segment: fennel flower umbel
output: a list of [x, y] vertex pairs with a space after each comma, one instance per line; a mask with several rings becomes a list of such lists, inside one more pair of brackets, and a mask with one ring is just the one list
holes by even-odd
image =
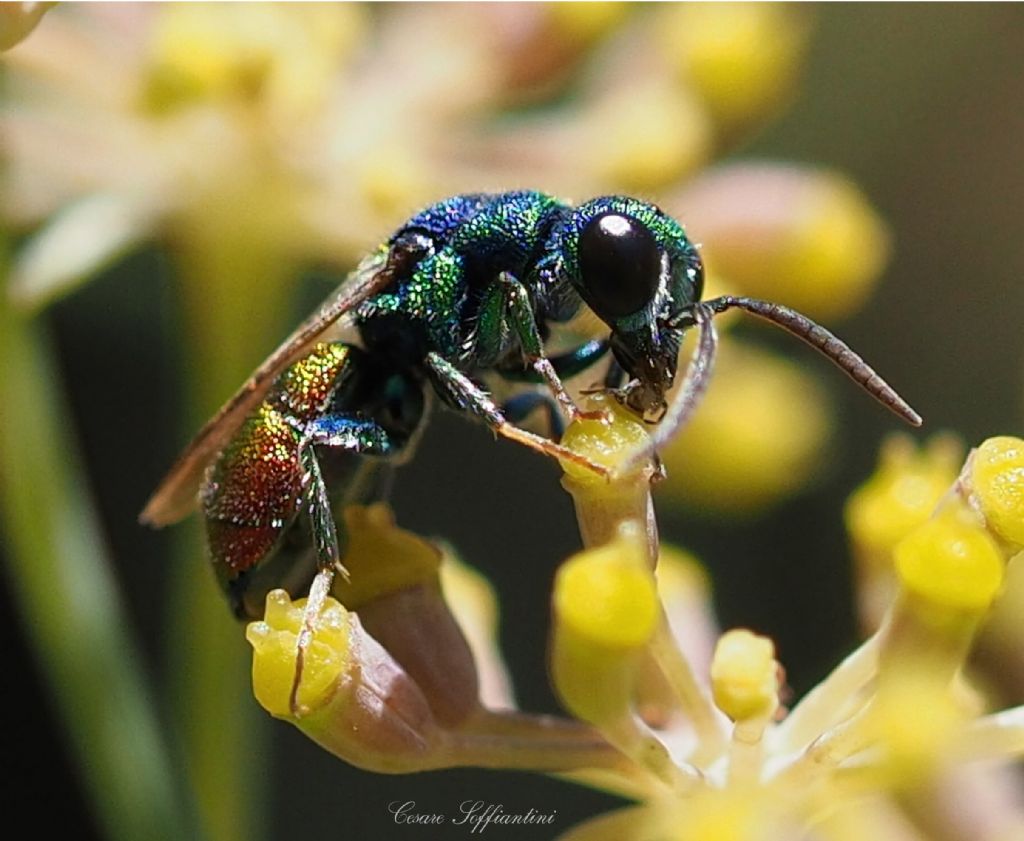
[[[574, 721], [517, 713], [499, 697], [492, 708], [480, 701], [479, 668], [459, 626], [474, 627], [464, 606], [472, 597], [445, 598], [436, 567], [455, 563], [429, 544], [398, 529], [383, 509], [347, 513], [360, 541], [346, 562], [359, 593], [343, 585], [324, 613], [303, 681], [300, 710], [288, 706], [301, 609], [279, 591], [268, 598], [267, 617], [249, 626], [255, 691], [262, 704], [347, 761], [368, 769], [396, 773], [464, 765], [566, 772], [570, 778], [633, 798], [638, 804], [590, 820], [558, 836], [563, 841], [681, 841], [878, 838], [890, 841], [931, 838], [934, 826], [945, 825], [952, 838], [1011, 839], [1024, 832], [1024, 812], [989, 783], [1008, 770], [978, 760], [1009, 761], [1024, 752], [1024, 707], [989, 713], [964, 667], [972, 642], [1003, 585], [1007, 563], [1024, 542], [1024, 495], [1018, 490], [1024, 467], [1024, 440], [992, 437], [973, 452], [930, 516], [909, 529], [893, 549], [895, 588], [879, 628], [796, 704], [785, 709], [783, 672], [771, 640], [744, 629], [716, 632], [705, 581], [694, 561], [679, 550], [659, 547], [648, 489], [656, 470], [649, 465], [629, 470], [608, 483], [568, 466], [564, 483], [576, 505], [586, 548], [563, 563], [555, 579], [550, 659], [554, 686]], [[642, 422], [608, 400], [600, 403], [607, 419], [576, 421], [564, 442], [615, 470], [627, 464], [646, 435]], [[491, 635], [481, 657], [501, 663]], [[975, 799], [982, 790], [990, 791], [982, 808]]]

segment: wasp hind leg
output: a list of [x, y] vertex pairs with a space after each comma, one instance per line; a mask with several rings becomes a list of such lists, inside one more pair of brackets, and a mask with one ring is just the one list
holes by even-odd
[[342, 415], [327, 415], [308, 425], [299, 451], [303, 471], [303, 494], [316, 556], [317, 572], [310, 587], [296, 646], [296, 663], [289, 703], [292, 714], [298, 716], [303, 712], [298, 697], [306, 655], [312, 642], [320, 615], [337, 572], [347, 575], [341, 560], [338, 536], [330, 499], [315, 448], [319, 446], [337, 448], [361, 455], [385, 457], [396, 454], [405, 442], [393, 436], [376, 421], [352, 418]]

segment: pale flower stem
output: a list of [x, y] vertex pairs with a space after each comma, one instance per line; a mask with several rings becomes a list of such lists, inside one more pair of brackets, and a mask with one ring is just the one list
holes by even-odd
[[781, 771], [777, 778], [780, 782], [797, 790], [813, 784], [821, 775], [834, 772], [843, 761], [867, 746], [867, 738], [865, 734], [865, 725], [872, 708], [869, 703], [842, 723], [827, 730], [816, 739]]
[[652, 652], [682, 710], [691, 722], [699, 741], [691, 760], [699, 766], [721, 754], [727, 744], [727, 737], [722, 718], [704, 689], [697, 680], [690, 664], [677, 645], [663, 607], [651, 646]]
[[497, 711], [483, 710], [459, 727], [463, 732], [523, 738], [536, 738], [541, 737], [546, 741], [559, 741], [567, 746], [578, 745], [607, 744], [600, 732], [590, 726], [574, 720], [545, 715], [535, 715], [514, 711]]
[[448, 732], [446, 739], [448, 767], [475, 767], [508, 770], [522, 770], [544, 772], [564, 772], [585, 769], [602, 769], [614, 772], [628, 778], [635, 775], [634, 763], [602, 738], [596, 737], [588, 744], [574, 739], [568, 741], [557, 736], [545, 740], [536, 734], [526, 738], [507, 734], [455, 731]]
[[[461, 764], [497, 768], [538, 770], [555, 772], [586, 771], [609, 771], [621, 779], [628, 790], [650, 771], [663, 779], [665, 775], [639, 763], [637, 759], [590, 726], [551, 716], [534, 716], [529, 714], [482, 711], [449, 735], [453, 753]], [[625, 741], [634, 747], [638, 742], [638, 730], [634, 725], [616, 728], [616, 732], [626, 733]], [[639, 751], [649, 757], [651, 750], [648, 746]]]
[[743, 786], [757, 783], [763, 770], [764, 748], [764, 734], [769, 721], [768, 717], [735, 723], [729, 750], [728, 779], [730, 786]]
[[603, 792], [614, 794], [628, 800], [641, 801], [648, 798], [652, 790], [656, 790], [660, 785], [660, 780], [651, 776], [647, 769], [642, 769], [628, 759], [631, 771], [625, 772], [608, 769], [586, 769], [568, 772], [554, 772], [551, 776], [574, 784], [598, 789]]
[[837, 723], [838, 716], [851, 714], [855, 712], [849, 705], [859, 692], [877, 676], [880, 648], [891, 619], [891, 613], [886, 615], [880, 628], [858, 648], [840, 663], [826, 678], [804, 697], [777, 728], [773, 740], [777, 749], [782, 752], [798, 750]]
[[601, 729], [607, 740], [638, 765], [645, 769], [664, 784], [677, 796], [689, 794], [696, 788], [704, 785], [703, 776], [695, 767], [686, 763], [677, 764], [663, 743], [644, 727], [630, 714], [617, 720], [603, 723]]
[[616, 538], [625, 524], [634, 524], [638, 531], [645, 536], [648, 561], [652, 568], [656, 565], [659, 551], [659, 540], [656, 517], [650, 490], [650, 475], [646, 473], [636, 476], [628, 476], [612, 480], [610, 484], [595, 488], [566, 477], [562, 481], [563, 486], [573, 498], [578, 527], [584, 547], [593, 548], [603, 546]]
[[964, 741], [959, 750], [963, 757], [973, 759], [1018, 758], [1024, 755], [1024, 706], [1019, 706], [980, 718], [969, 726], [964, 736]]

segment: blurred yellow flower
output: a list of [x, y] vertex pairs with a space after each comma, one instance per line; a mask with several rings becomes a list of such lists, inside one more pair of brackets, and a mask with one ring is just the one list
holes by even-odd
[[0, 50], [6, 50], [12, 48], [26, 38], [38, 24], [43, 14], [56, 3], [52, 2], [8, 2], [0, 6]]
[[763, 118], [775, 110], [792, 91], [803, 55], [807, 29], [801, 13], [792, 5], [762, 3], [694, 4], [676, 4], [660, 23], [660, 40], [666, 53], [673, 57], [681, 77], [693, 85], [726, 130]]
[[729, 279], [739, 292], [783, 303], [826, 323], [851, 315], [863, 305], [879, 279], [890, 251], [888, 230], [861, 191], [846, 178], [828, 170], [779, 165], [741, 163], [719, 167], [702, 174], [673, 198], [672, 206], [679, 207], [705, 247], [708, 262]]
[[[684, 183], [729, 142], [776, 110], [794, 87], [807, 30], [805, 16], [780, 5], [646, 7], [588, 4], [409, 6], [373, 9], [359, 5], [173, 4], [120, 9], [98, 6], [60, 8], [10, 58], [10, 96], [0, 109], [9, 179], [1, 211], [14, 224], [39, 226], [15, 258], [9, 289], [26, 306], [40, 306], [147, 239], [168, 243], [178, 261], [199, 360], [219, 353], [226, 372], [257, 360], [298, 269], [311, 263], [348, 268], [420, 205], [451, 193], [532, 186], [577, 200], [596, 194], [636, 191], [660, 195], [704, 246], [712, 277], [726, 276], [734, 290], [792, 304], [824, 318], [847, 314], [862, 304], [885, 263], [885, 230], [859, 192], [838, 175], [784, 166], [737, 164]], [[732, 509], [747, 512], [793, 490], [810, 473], [773, 466], [738, 483], [713, 462], [692, 461], [682, 482], [731, 490], [717, 496], [743, 500]], [[821, 447], [823, 409], [815, 404], [802, 422], [785, 412], [767, 418], [766, 427], [787, 430], [796, 461]], [[739, 429], [718, 427], [719, 449], [750, 446]], [[261, 304], [243, 318], [231, 315], [238, 301], [258, 296]], [[736, 369], [724, 363], [718, 377], [723, 390]], [[243, 350], [222, 341], [228, 332]]]
[[801, 365], [734, 339], [721, 343], [714, 379], [702, 404], [690, 422], [662, 453], [669, 478], [658, 487], [662, 497], [720, 511], [740, 513], [757, 510], [800, 489], [821, 465], [834, 422], [831, 410], [821, 386]]
[[963, 458], [963, 447], [954, 436], [941, 434], [933, 437], [924, 447], [917, 447], [907, 435], [897, 434], [889, 437], [883, 445], [875, 473], [850, 496], [845, 509], [845, 522], [852, 544], [858, 580], [858, 605], [865, 627], [874, 630], [891, 600], [895, 585], [893, 570], [893, 551], [899, 542], [913, 530], [926, 522], [941, 497], [954, 481]]

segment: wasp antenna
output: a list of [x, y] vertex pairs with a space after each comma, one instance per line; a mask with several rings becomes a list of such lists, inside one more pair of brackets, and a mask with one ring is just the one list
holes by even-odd
[[717, 347], [717, 333], [712, 322], [713, 313], [704, 303], [696, 303], [687, 308], [684, 317], [699, 329], [698, 342], [688, 366], [685, 378], [661, 420], [651, 436], [649, 445], [629, 458], [619, 472], [628, 472], [644, 459], [649, 458], [658, 450], [670, 441], [686, 423], [701, 401], [710, 381]]
[[780, 326], [816, 349], [831, 360], [876, 400], [914, 427], [922, 425], [922, 417], [854, 351], [845, 343], [828, 330], [800, 313], [783, 305], [752, 298], [726, 295], [701, 303], [716, 315], [732, 308], [740, 308]]

